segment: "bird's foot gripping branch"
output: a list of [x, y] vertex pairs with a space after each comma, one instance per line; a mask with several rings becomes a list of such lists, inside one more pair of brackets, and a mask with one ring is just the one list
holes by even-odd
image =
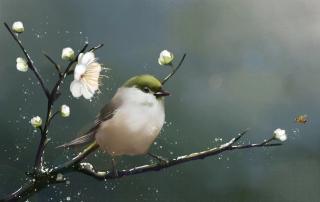
[[[105, 180], [118, 178], [153, 171], [158, 171], [173, 166], [195, 160], [203, 159], [210, 156], [214, 156], [223, 152], [236, 150], [257, 148], [258, 147], [270, 147], [282, 145], [279, 141], [286, 141], [286, 135], [284, 131], [279, 129], [268, 139], [256, 144], [239, 144], [238, 142], [248, 130], [243, 131], [224, 144], [202, 151], [179, 156], [165, 161], [151, 164], [142, 165], [123, 170], [118, 170], [117, 175], [110, 171], [97, 171], [91, 163], [84, 161], [87, 156], [95, 151], [99, 146], [95, 141], [93, 142], [70, 160], [61, 163], [57, 165], [53, 165], [49, 163], [44, 164], [46, 145], [49, 144], [49, 126], [56, 116], [66, 117], [70, 116], [70, 107], [66, 105], [56, 106], [56, 102], [61, 96], [60, 90], [64, 83], [65, 78], [71, 75], [75, 78], [70, 85], [71, 94], [75, 97], [83, 97], [90, 100], [99, 89], [101, 79], [100, 73], [104, 69], [95, 57], [94, 52], [103, 46], [103, 44], [98, 45], [89, 49], [87, 44], [77, 53], [69, 47], [62, 50], [61, 58], [69, 62], [64, 69], [46, 53], [44, 55], [50, 62], [54, 68], [57, 74], [57, 80], [51, 89], [48, 87], [34, 62], [18, 37], [24, 30], [22, 22], [15, 22], [11, 28], [6, 22], [4, 24], [6, 28], [23, 53], [23, 57], [18, 57], [16, 66], [18, 71], [26, 72], [30, 69], [39, 83], [44, 95], [47, 99], [46, 108], [46, 115], [44, 119], [38, 116], [32, 118], [30, 122], [33, 127], [39, 130], [40, 134], [40, 139], [35, 156], [33, 170], [30, 172], [26, 173], [26, 182], [15, 191], [9, 194], [0, 201], [22, 201], [52, 184], [62, 183], [66, 183], [68, 177], [68, 173], [73, 172], [81, 173], [95, 178], [99, 180]], [[186, 55], [184, 54], [176, 66], [173, 65], [174, 55], [170, 52], [165, 50], [161, 52], [158, 61], [159, 64], [171, 67], [171, 73], [162, 79], [159, 85], [164, 85], [177, 71], [181, 67]], [[154, 93], [155, 97], [167, 95], [161, 89]], [[148, 91], [142, 87], [141, 90]]]

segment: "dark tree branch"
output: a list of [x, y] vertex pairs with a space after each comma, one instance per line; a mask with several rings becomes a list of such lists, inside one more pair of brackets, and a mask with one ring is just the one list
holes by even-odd
[[2, 202], [12, 202], [21, 200], [28, 198], [33, 192], [34, 194], [35, 182], [32, 180], [28, 180], [28, 181], [14, 192], [10, 194], [5, 198], [0, 200]]
[[4, 23], [4, 24], [6, 28], [9, 32], [15, 41], [16, 41], [20, 48], [23, 52], [27, 60], [27, 61], [29, 68], [33, 71], [41, 86], [47, 98], [49, 99], [49, 91], [46, 86], [45, 87], [44, 81], [41, 76], [38, 70], [34, 64], [31, 58], [26, 50], [23, 46], [21, 42], [17, 37], [12, 31], [10, 27], [9, 27], [7, 23]]
[[157, 171], [180, 164], [185, 163], [190, 161], [203, 159], [210, 156], [214, 156], [223, 152], [228, 151], [236, 150], [253, 148], [262, 147], [270, 147], [283, 145], [280, 143], [269, 143], [265, 141], [259, 144], [235, 145], [234, 144], [248, 131], [244, 131], [236, 137], [232, 139], [228, 142], [217, 147], [202, 151], [181, 156], [171, 159], [166, 162], [157, 163], [153, 164], [139, 166], [128, 169], [118, 171], [117, 175], [110, 171], [97, 171], [90, 163], [84, 162], [79, 164], [75, 167], [76, 171], [80, 172], [93, 177], [99, 180], [113, 179], [131, 175], [154, 171]]

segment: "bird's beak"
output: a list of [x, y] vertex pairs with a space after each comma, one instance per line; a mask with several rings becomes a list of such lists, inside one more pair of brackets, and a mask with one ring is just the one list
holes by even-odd
[[162, 89], [161, 90], [153, 94], [157, 97], [163, 97], [168, 96], [171, 94], [169, 92], [165, 91]]

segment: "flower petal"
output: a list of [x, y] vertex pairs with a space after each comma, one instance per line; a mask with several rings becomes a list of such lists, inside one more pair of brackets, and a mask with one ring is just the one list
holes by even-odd
[[163, 58], [159, 57], [158, 59], [158, 63], [161, 65], [165, 65], [164, 64]]
[[94, 93], [99, 87], [99, 83], [100, 73], [102, 68], [100, 64], [95, 62], [89, 64], [86, 71], [83, 76], [82, 75], [81, 81], [90, 91]]
[[70, 85], [70, 90], [73, 96], [74, 97], [78, 98], [79, 97], [82, 95], [82, 90], [81, 90], [83, 87], [82, 83], [80, 81], [74, 80]]
[[85, 78], [81, 80], [84, 86], [86, 86], [87, 89], [94, 94], [95, 91], [99, 89], [99, 83], [97, 78], [97, 80], [91, 79], [92, 80], [88, 80]]
[[81, 64], [77, 64], [74, 71], [74, 79], [76, 80], [80, 80], [81, 77], [85, 72], [87, 68], [85, 65]]
[[80, 56], [78, 61], [80, 64], [89, 65], [87, 64], [91, 63], [95, 61], [95, 56], [93, 52], [92, 51], [88, 51], [90, 52], [86, 52], [81, 58]]
[[84, 54], [83, 53], [79, 53], [78, 58], [78, 64], [79, 62], [80, 61], [81, 61]]
[[17, 70], [22, 71], [20, 72], [24, 72], [28, 71], [28, 67], [27, 63], [22, 62], [18, 62], [16, 65]]
[[101, 74], [100, 73], [102, 69], [101, 64], [97, 63], [98, 62], [94, 62], [90, 64], [89, 64], [87, 68], [89, 69], [87, 70], [91, 70], [97, 74]]
[[81, 92], [84, 98], [87, 99], [91, 99], [93, 97], [94, 93], [94, 91], [92, 92], [88, 86], [84, 85], [83, 84], [83, 88], [81, 88]]
[[166, 50], [163, 50], [160, 54], [158, 59], [158, 63], [161, 65], [167, 65], [171, 64], [172, 60], [173, 62], [174, 57], [173, 53], [170, 52]]

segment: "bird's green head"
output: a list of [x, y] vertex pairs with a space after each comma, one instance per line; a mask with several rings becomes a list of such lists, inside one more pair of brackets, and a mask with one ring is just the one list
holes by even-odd
[[126, 87], [131, 88], [129, 87], [134, 87], [139, 89], [145, 93], [151, 93], [155, 95], [158, 98], [170, 95], [169, 93], [163, 90], [161, 82], [155, 77], [154, 76], [145, 74], [146, 75], [140, 75], [133, 77], [126, 81], [124, 85], [122, 86]]

